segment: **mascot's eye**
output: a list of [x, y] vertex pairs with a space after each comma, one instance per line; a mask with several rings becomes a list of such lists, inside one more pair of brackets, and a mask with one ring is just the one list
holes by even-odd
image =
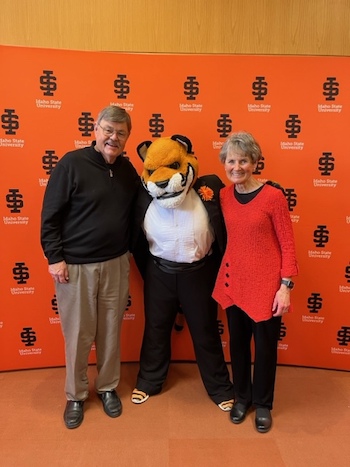
[[152, 175], [154, 172], [155, 171], [150, 169], [147, 171], [149, 175]]
[[168, 164], [168, 168], [174, 169], [175, 170], [179, 169], [180, 165], [180, 163], [179, 162], [175, 162], [173, 163], [169, 165]]

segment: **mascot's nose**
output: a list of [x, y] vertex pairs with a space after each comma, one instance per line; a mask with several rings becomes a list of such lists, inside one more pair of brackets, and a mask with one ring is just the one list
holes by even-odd
[[159, 181], [155, 183], [157, 187], [164, 189], [165, 189], [168, 184], [168, 181], [170, 180], [165, 180], [163, 181]]

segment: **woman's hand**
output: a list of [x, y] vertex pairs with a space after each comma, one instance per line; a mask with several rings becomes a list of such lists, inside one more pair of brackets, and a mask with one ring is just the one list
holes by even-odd
[[280, 289], [276, 292], [273, 303], [272, 311], [274, 311], [273, 317], [277, 317], [281, 316], [289, 311], [290, 303], [290, 290], [286, 285], [282, 284], [281, 283]]

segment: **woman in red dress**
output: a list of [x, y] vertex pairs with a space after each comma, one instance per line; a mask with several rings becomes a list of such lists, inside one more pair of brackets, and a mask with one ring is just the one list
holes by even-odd
[[[263, 433], [269, 431], [272, 424], [271, 411], [273, 404], [277, 359], [277, 347], [282, 315], [290, 310], [290, 293], [294, 285], [291, 278], [298, 273], [292, 225], [287, 204], [282, 188], [277, 185], [260, 182], [253, 174], [262, 155], [260, 146], [251, 134], [246, 132], [237, 132], [228, 137], [220, 153], [220, 160], [224, 165], [226, 174], [231, 184], [220, 191], [220, 200], [228, 235], [226, 249], [217, 278], [212, 297], [226, 310], [230, 337], [230, 349], [235, 395], [235, 403], [230, 413], [231, 421], [236, 424], [242, 423], [252, 405], [256, 410], [255, 423], [258, 431]], [[251, 375], [251, 342], [253, 336], [255, 352], [253, 377]]]

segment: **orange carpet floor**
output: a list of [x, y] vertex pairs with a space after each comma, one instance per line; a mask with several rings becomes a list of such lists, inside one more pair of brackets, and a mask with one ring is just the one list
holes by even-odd
[[196, 363], [172, 363], [164, 391], [141, 405], [134, 405], [130, 399], [138, 368], [138, 363], [123, 363], [122, 377], [118, 392], [123, 404], [123, 413], [119, 418], [111, 419], [103, 411], [101, 402], [93, 391], [93, 381], [96, 370], [94, 366], [89, 367], [91, 394], [85, 405], [85, 416], [82, 426], [73, 430], [66, 429], [63, 420], [65, 404], [64, 388], [65, 368], [58, 368], [5, 372], [0, 373], [1, 394], [0, 407], [0, 467], [102, 467], [106, 466], [127, 467], [255, 467], [343, 467], [350, 465], [350, 372], [278, 366], [272, 430], [264, 435], [255, 431], [253, 411], [241, 425], [235, 425], [230, 422], [228, 413], [222, 412], [206, 395]]

